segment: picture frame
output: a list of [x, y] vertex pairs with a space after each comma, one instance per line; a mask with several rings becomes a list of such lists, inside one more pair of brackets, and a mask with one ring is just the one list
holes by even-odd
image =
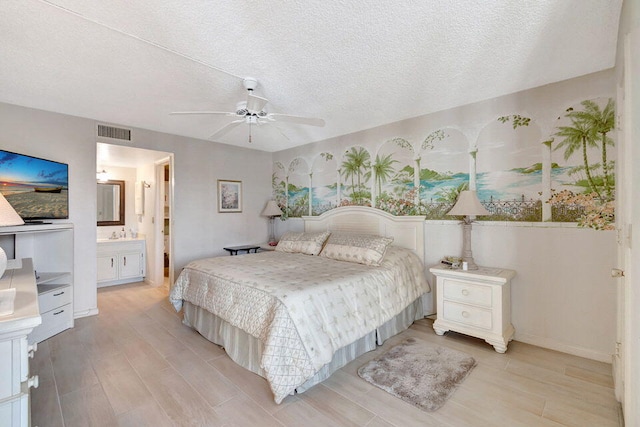
[[226, 180], [219, 179], [217, 182], [218, 184], [218, 212], [223, 213], [237, 213], [242, 212], [242, 181]]

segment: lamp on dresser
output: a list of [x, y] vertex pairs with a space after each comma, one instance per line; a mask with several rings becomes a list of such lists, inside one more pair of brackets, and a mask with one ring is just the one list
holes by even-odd
[[463, 254], [462, 252], [463, 263], [466, 263], [468, 270], [477, 270], [478, 268], [474, 261], [472, 253], [471, 237], [472, 221], [471, 216], [484, 215], [488, 215], [491, 213], [485, 209], [480, 202], [475, 191], [467, 190], [461, 191], [455, 204], [451, 210], [446, 215], [459, 216], [464, 216], [463, 221]]
[[282, 211], [274, 200], [267, 201], [267, 203], [261, 214], [263, 216], [269, 217], [269, 234], [268, 241], [269, 245], [273, 246], [277, 243], [275, 237], [275, 218], [283, 215]]
[[[25, 223], [22, 219], [1, 193], [0, 194], [0, 226], [9, 226], [22, 225]], [[0, 278], [5, 272], [7, 265], [7, 258], [6, 254], [0, 246]]]

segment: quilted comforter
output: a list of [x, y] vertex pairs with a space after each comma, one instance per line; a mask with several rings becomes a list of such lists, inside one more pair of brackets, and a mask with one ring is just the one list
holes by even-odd
[[180, 310], [183, 299], [205, 309], [260, 340], [263, 344], [262, 368], [278, 403], [330, 361], [336, 350], [355, 341], [385, 323], [430, 289], [424, 273], [424, 268], [418, 257], [410, 251], [390, 246], [380, 267], [374, 267], [315, 256], [277, 252], [266, 252], [248, 255], [202, 259], [189, 263], [180, 274], [170, 293], [170, 299], [176, 310]]

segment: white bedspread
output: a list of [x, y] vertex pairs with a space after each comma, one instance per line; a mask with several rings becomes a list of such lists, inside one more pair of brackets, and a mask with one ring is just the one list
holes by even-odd
[[314, 256], [276, 252], [204, 259], [189, 263], [180, 274], [170, 293], [170, 299], [176, 309], [180, 310], [183, 299], [204, 308], [260, 340], [264, 345], [261, 366], [278, 403], [316, 373], [324, 364], [330, 362], [336, 350], [355, 341], [394, 317], [416, 299], [430, 290], [421, 261], [410, 251], [390, 246], [381, 267], [373, 267]]

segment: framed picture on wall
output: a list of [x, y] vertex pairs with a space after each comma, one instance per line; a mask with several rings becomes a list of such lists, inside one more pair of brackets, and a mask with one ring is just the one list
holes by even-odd
[[227, 212], [242, 212], [242, 181], [222, 180], [218, 180], [218, 212], [224, 213]]

